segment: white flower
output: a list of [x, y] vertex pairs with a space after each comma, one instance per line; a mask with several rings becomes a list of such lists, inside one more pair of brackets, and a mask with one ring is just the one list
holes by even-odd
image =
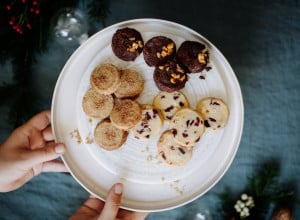
[[237, 213], [239, 213], [239, 214], [241, 218], [245, 218], [249, 216], [250, 216], [250, 209], [254, 207], [254, 201], [252, 196], [249, 196], [245, 193], [241, 195], [241, 200], [237, 200], [236, 205], [235, 203], [234, 207]]
[[248, 195], [246, 194], [242, 194], [241, 197], [242, 200], [247, 200], [248, 199]]

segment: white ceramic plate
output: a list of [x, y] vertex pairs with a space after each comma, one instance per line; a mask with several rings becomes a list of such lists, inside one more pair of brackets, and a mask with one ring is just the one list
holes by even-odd
[[[98, 32], [81, 45], [70, 58], [61, 72], [55, 88], [52, 104], [52, 126], [56, 141], [66, 143], [68, 149], [62, 158], [73, 176], [85, 189], [99, 198], [104, 199], [107, 192], [114, 182], [123, 182], [125, 187], [124, 197], [122, 201], [122, 207], [129, 210], [146, 211], [160, 211], [174, 208], [186, 204], [201, 196], [217, 183], [229, 167], [238, 149], [243, 127], [243, 103], [240, 88], [234, 72], [227, 61], [214, 45], [198, 33], [184, 26], [168, 21], [153, 19], [137, 19], [123, 22], [113, 25]], [[152, 75], [154, 68], [147, 67], [141, 54], [134, 62], [121, 61], [113, 53], [111, 47], [111, 39], [116, 30], [125, 27], [130, 27], [139, 30], [145, 42], [153, 36], [162, 35], [173, 39], [177, 47], [185, 40], [199, 41], [208, 47], [210, 54], [210, 64], [212, 68], [209, 72], [204, 71], [205, 80], [199, 78], [200, 73], [190, 74], [190, 78], [182, 92], [186, 95], [192, 108], [195, 108], [197, 102], [204, 97], [213, 96], [221, 98], [227, 103], [230, 110], [230, 117], [225, 128], [215, 132], [205, 132], [201, 140], [194, 148], [192, 159], [183, 167], [171, 167], [158, 162], [156, 158], [156, 145], [158, 138], [148, 141], [137, 140], [130, 135], [122, 147], [114, 151], [107, 151], [102, 149], [93, 142], [93, 130], [97, 122], [86, 116], [81, 108], [82, 97], [90, 86], [89, 77], [94, 67], [101, 63], [112, 63], [120, 68], [130, 68], [140, 71], [145, 81], [145, 88], [138, 100], [141, 104], [151, 104], [154, 96], [159, 92], [153, 81]]]

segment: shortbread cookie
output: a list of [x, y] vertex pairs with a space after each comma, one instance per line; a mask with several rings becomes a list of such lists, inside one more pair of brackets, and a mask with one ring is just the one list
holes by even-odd
[[108, 120], [103, 120], [102, 122], [98, 123], [94, 131], [94, 137], [96, 144], [97, 144], [101, 147], [107, 150], [114, 150], [122, 146], [123, 145], [127, 138], [128, 132], [118, 128], [112, 125], [112, 123]]
[[184, 41], [180, 46], [177, 52], [176, 57], [177, 61], [181, 63], [188, 68], [189, 72], [193, 73], [200, 72], [207, 68], [207, 66], [209, 62], [209, 53], [207, 47], [203, 44], [199, 42], [193, 41]]
[[227, 122], [229, 115], [229, 110], [227, 106], [223, 100], [219, 98], [209, 97], [207, 97], [199, 102], [196, 109], [202, 116], [204, 120], [204, 124], [207, 129], [216, 130], [225, 126]]
[[89, 89], [85, 94], [82, 100], [82, 107], [84, 112], [89, 116], [93, 118], [97, 118], [97, 119], [101, 120], [109, 116], [113, 108], [114, 104], [114, 100], [112, 96], [113, 95], [104, 95], [99, 93], [95, 90], [93, 89]]
[[171, 59], [175, 56], [176, 50], [176, 46], [173, 40], [169, 38], [162, 36], [156, 36], [147, 41], [144, 47], [143, 52], [145, 62], [150, 66], [157, 66], [162, 64]]
[[184, 88], [188, 78], [187, 77], [186, 72], [182, 66], [174, 61], [168, 61], [164, 64], [160, 65], [155, 68], [153, 76], [154, 81], [159, 90], [164, 91], [170, 92], [177, 91], [183, 88]]
[[153, 101], [153, 106], [161, 111], [162, 114], [164, 118], [167, 122], [171, 120], [173, 116], [179, 109], [184, 108], [189, 106], [188, 100], [186, 98], [181, 92], [177, 91], [171, 93], [165, 92], [161, 92], [157, 95], [155, 97]]
[[169, 126], [173, 131], [175, 141], [184, 146], [186, 146], [190, 147], [195, 145], [200, 139], [205, 129], [204, 124], [204, 122], [201, 116], [198, 112], [188, 108], [184, 108], [176, 112], [171, 121]]
[[142, 108], [142, 118], [131, 130], [133, 136], [139, 139], [151, 139], [159, 135], [160, 132], [162, 128], [163, 123], [160, 115], [158, 111], [151, 105], [143, 105]]
[[144, 46], [143, 40], [141, 35], [140, 32], [135, 29], [126, 27], [127, 28], [120, 29], [116, 31], [112, 38], [112, 42], [111, 46], [114, 53], [117, 57], [125, 61], [134, 61], [139, 55], [142, 51]]
[[90, 77], [90, 82], [92, 87], [100, 93], [103, 94], [108, 95], [106, 94], [111, 94], [116, 91], [120, 84], [120, 75], [119, 71], [115, 65], [107, 63], [106, 64], [102, 64], [97, 66], [93, 71]]
[[119, 87], [118, 88], [114, 93], [116, 97], [121, 98], [134, 98], [138, 96], [143, 90], [144, 86], [144, 81], [140, 74], [136, 71], [131, 69], [123, 69], [125, 70], [121, 70], [121, 79], [120, 77], [121, 82]]
[[192, 149], [189, 149], [179, 144], [174, 140], [174, 136], [172, 131], [170, 130], [166, 130], [161, 136], [159, 140], [157, 145], [158, 151], [158, 159], [169, 165], [176, 166], [180, 166], [184, 165], [191, 159], [192, 155]]
[[128, 99], [120, 99], [122, 100], [117, 100], [110, 115], [110, 119], [113, 125], [121, 129], [128, 130], [135, 126], [141, 119], [142, 117], [142, 110], [140, 104], [135, 101]]

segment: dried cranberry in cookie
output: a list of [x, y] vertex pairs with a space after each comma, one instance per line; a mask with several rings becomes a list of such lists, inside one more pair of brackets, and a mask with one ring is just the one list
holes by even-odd
[[190, 147], [195, 145], [200, 139], [205, 129], [204, 125], [204, 121], [201, 116], [198, 112], [188, 108], [184, 108], [176, 112], [171, 121], [170, 122], [170, 126], [169, 126], [173, 131], [175, 141], [184, 146], [188, 146]]
[[155, 97], [153, 101], [153, 105], [157, 110], [158, 108], [166, 121], [170, 121], [175, 113], [180, 109], [183, 108], [188, 107], [189, 105], [188, 101], [184, 94], [178, 91], [177, 91], [169, 93], [170, 92], [161, 92], [157, 95]]
[[144, 45], [142, 37], [139, 31], [135, 30], [136, 29], [126, 27], [122, 29], [118, 29], [114, 34], [112, 38], [112, 42], [111, 46], [114, 53], [117, 57], [125, 61], [133, 61], [139, 56], [143, 49]]
[[144, 58], [146, 63], [150, 66], [156, 66], [160, 65], [164, 63], [168, 60], [172, 60], [175, 55], [176, 51], [176, 46], [174, 42], [174, 41], [169, 38], [162, 36], [156, 36], [147, 41], [144, 47], [143, 52]]
[[187, 77], [186, 72], [182, 66], [174, 61], [167, 61], [166, 63], [158, 66], [155, 69], [153, 76], [154, 81], [159, 90], [168, 92], [172, 92], [177, 91], [185, 87], [185, 85], [187, 81]]
[[184, 165], [191, 159], [192, 155], [192, 149], [182, 146], [175, 141], [174, 142], [174, 137], [172, 131], [170, 130], [166, 130], [161, 136], [159, 140], [157, 145], [158, 149], [158, 159], [163, 162], [169, 165], [174, 166], [180, 166]]
[[151, 105], [143, 105], [142, 108], [142, 118], [131, 130], [131, 134], [138, 139], [151, 139], [159, 135], [160, 132], [162, 128], [163, 123], [160, 115], [158, 111]]
[[200, 101], [197, 105], [196, 109], [202, 116], [203, 117], [205, 126], [207, 129], [216, 130], [225, 126], [227, 122], [229, 115], [229, 110], [227, 106], [223, 100], [219, 98], [209, 97], [206, 98], [201, 100]]
[[206, 69], [209, 62], [209, 54], [208, 50], [205, 46], [205, 45], [195, 41], [184, 41], [179, 48], [176, 55], [176, 60], [181, 63], [192, 73], [201, 72], [205, 69]]

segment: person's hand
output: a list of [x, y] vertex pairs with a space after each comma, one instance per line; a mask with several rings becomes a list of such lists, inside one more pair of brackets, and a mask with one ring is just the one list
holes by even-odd
[[58, 144], [54, 143], [50, 123], [50, 110], [39, 113], [23, 125], [14, 130], [10, 136], [0, 146], [0, 192], [6, 192], [14, 190], [20, 187], [32, 178], [42, 172], [66, 172], [67, 170], [62, 162], [54, 159], [58, 157], [64, 153], [65, 147], [63, 144]]
[[111, 188], [108, 193], [105, 203], [99, 199], [90, 197], [73, 215], [69, 220], [92, 220], [90, 219], [97, 220], [113, 220], [117, 219], [124, 220], [142, 220], [147, 217], [148, 213], [130, 211], [122, 209], [120, 209], [120, 205], [122, 197], [123, 187], [122, 183], [115, 183]]

